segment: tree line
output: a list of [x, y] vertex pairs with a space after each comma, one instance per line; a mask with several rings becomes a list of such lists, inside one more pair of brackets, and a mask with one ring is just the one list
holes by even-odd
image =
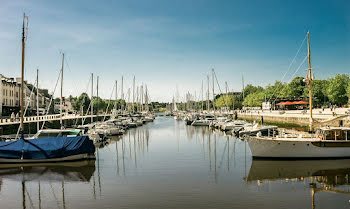
[[[303, 77], [295, 77], [290, 83], [284, 83], [276, 80], [274, 84], [269, 84], [264, 88], [260, 86], [255, 86], [250, 84], [245, 87], [240, 97], [234, 97], [231, 95], [220, 95], [216, 102], [216, 107], [225, 107], [228, 102], [229, 106], [233, 106], [233, 103], [237, 103], [237, 108], [240, 104], [246, 107], [258, 107], [262, 105], [262, 102], [278, 98], [286, 98], [309, 97], [309, 88]], [[337, 74], [336, 76], [325, 79], [312, 80], [313, 105], [316, 107], [323, 107], [332, 105], [336, 105], [340, 107], [348, 104], [350, 96], [350, 77], [346, 74]]]

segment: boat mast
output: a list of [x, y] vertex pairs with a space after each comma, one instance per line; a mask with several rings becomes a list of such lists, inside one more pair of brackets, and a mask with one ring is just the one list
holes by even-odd
[[121, 112], [123, 112], [124, 108], [124, 100], [123, 85], [123, 77], [122, 75], [121, 86]]
[[99, 96], [99, 76], [97, 76], [97, 100]]
[[148, 105], [149, 101], [148, 98], [149, 100], [148, 95], [148, 91], [146, 83], [145, 85], [146, 91], [145, 96], [146, 110], [146, 112], [149, 112], [149, 106]]
[[62, 113], [63, 97], [63, 82], [64, 66], [64, 53], [62, 53], [62, 61], [61, 76], [61, 83], [60, 98], [60, 121], [61, 129], [63, 129], [62, 117]]
[[244, 78], [242, 74], [242, 87], [243, 87], [242, 91], [243, 97], [243, 101], [241, 102], [243, 102], [245, 97], [244, 92], [245, 87], [244, 84]]
[[209, 75], [207, 75], [208, 90], [207, 93], [207, 110], [208, 114], [210, 110], [210, 106], [209, 97], [210, 95], [209, 90], [210, 86], [209, 88]]
[[132, 98], [133, 96], [132, 103], [132, 111], [134, 114], [135, 110], [134, 112], [135, 108], [134, 109], [135, 98], [135, 75], [133, 78], [133, 88], [132, 92], [133, 90], [132, 94], [133, 92]]
[[38, 74], [39, 70], [37, 68], [37, 72], [36, 85], [37, 92], [36, 99], [36, 105], [37, 109], [36, 107], [37, 117], [37, 133], [40, 129], [39, 114], [39, 91], [38, 86], [39, 88], [38, 83]]
[[141, 86], [141, 112], [143, 112], [144, 108], [144, 101], [143, 88], [143, 83]]
[[21, 137], [24, 141], [24, 127], [23, 122], [24, 116], [23, 112], [24, 100], [24, 65], [25, 47], [25, 34], [24, 25], [25, 13], [23, 19], [22, 36], [22, 57], [21, 74], [21, 84], [20, 95], [21, 93], [20, 108], [20, 128]]
[[117, 115], [117, 96], [118, 92], [117, 83], [117, 79], [115, 82], [116, 89], [115, 96], [115, 106], [114, 104], [115, 108], [115, 112]]
[[91, 89], [91, 123], [93, 123], [93, 73], [91, 73], [91, 82], [92, 80]]
[[310, 111], [309, 126], [309, 130], [312, 131], [313, 122], [312, 109], [312, 80], [311, 63], [311, 54], [310, 45], [309, 32], [307, 32], [308, 46], [308, 54], [309, 76], [308, 80], [309, 92], [309, 107]]
[[212, 69], [212, 85], [213, 99], [213, 104], [214, 116], [215, 114], [215, 98], [214, 87], [215, 87], [214, 84], [215, 86], [214, 79], [214, 69]]
[[228, 87], [227, 82], [225, 82], [226, 94], [226, 103], [225, 101], [226, 105], [226, 112], [227, 112], [229, 108], [228, 103]]
[[201, 104], [202, 102], [201, 106], [201, 110], [203, 113], [204, 109], [204, 98], [203, 93], [204, 95], [203, 88], [203, 81], [202, 79], [201, 92], [201, 100], [202, 100]]

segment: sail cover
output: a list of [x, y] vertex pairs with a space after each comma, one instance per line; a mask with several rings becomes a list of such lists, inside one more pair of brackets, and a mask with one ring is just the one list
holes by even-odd
[[59, 158], [66, 157], [79, 154], [93, 154], [95, 151], [95, 147], [93, 143], [88, 136], [76, 136], [74, 137], [61, 137], [43, 138], [31, 139], [25, 140], [21, 139], [11, 142], [0, 142], [0, 158], [13, 159], [46, 159]]

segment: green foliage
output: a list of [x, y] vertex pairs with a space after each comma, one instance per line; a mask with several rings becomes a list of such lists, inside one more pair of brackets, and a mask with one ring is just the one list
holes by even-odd
[[285, 97], [299, 97], [303, 96], [304, 91], [306, 84], [303, 77], [295, 77], [283, 90], [283, 91], [282, 95]]
[[97, 98], [94, 98], [93, 102], [94, 108], [94, 112], [105, 112], [106, 109], [108, 104], [107, 103], [107, 102], [99, 97], [95, 97]]
[[[321, 106], [326, 104], [329, 100], [328, 96], [327, 95], [328, 80], [313, 80], [312, 83], [312, 88], [313, 100], [314, 100], [313, 104], [316, 106]], [[304, 97], [308, 97], [309, 95], [309, 90], [308, 86], [305, 86], [303, 95]]]
[[79, 111], [80, 111], [81, 106], [83, 106], [83, 109], [85, 113], [88, 108], [90, 103], [90, 99], [88, 95], [86, 93], [82, 93], [77, 99], [73, 106], [74, 110]]
[[265, 96], [265, 92], [263, 91], [259, 91], [261, 92], [257, 92], [250, 94], [244, 99], [243, 106], [253, 107], [257, 107], [261, 106], [263, 101], [264, 101]]
[[[305, 82], [303, 77], [295, 77], [289, 84], [285, 84], [277, 80], [274, 85], [267, 85], [264, 89], [259, 86], [255, 87], [251, 85], [247, 85], [246, 89], [244, 90], [246, 98], [244, 99], [243, 106], [260, 106], [266, 95], [267, 100], [272, 98], [293, 97], [309, 97], [309, 88]], [[328, 79], [322, 80], [313, 80], [312, 85], [314, 106], [320, 106], [324, 105], [329, 102], [341, 106], [349, 102], [350, 94], [350, 80], [349, 75], [344, 74], [340, 74]]]
[[327, 93], [328, 97], [331, 102], [331, 103], [336, 104], [340, 106], [347, 103], [349, 99], [348, 95], [347, 94], [347, 89], [349, 85], [350, 81], [350, 79], [348, 75], [344, 74], [339, 74], [334, 77], [329, 79], [329, 84], [327, 88]]
[[224, 94], [226, 95], [220, 95], [218, 99], [215, 101], [215, 105], [217, 108], [226, 107], [226, 106], [230, 108], [231, 110], [233, 107], [235, 102], [235, 104], [237, 103], [236, 98], [232, 95], [228, 95]]
[[273, 85], [267, 85], [265, 89], [266, 97], [267, 98], [275, 98], [284, 97], [284, 92], [287, 85], [283, 83], [280, 81], [275, 81], [275, 84]]
[[248, 84], [244, 89], [244, 96], [246, 97], [250, 94], [257, 92], [261, 92], [264, 91], [264, 88], [260, 86], [254, 86], [250, 84]]
[[71, 95], [68, 97], [69, 101], [73, 101], [73, 102], [77, 100], [77, 97], [74, 97]]

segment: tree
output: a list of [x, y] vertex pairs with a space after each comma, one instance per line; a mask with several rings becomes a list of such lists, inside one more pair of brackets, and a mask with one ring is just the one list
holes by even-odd
[[265, 89], [266, 97], [266, 98], [270, 99], [271, 98], [285, 97], [284, 94], [284, 89], [288, 86], [280, 81], [275, 81], [275, 84], [273, 85], [267, 85]]
[[89, 97], [86, 93], [82, 93], [77, 99], [73, 106], [74, 110], [79, 111], [80, 111], [81, 106], [83, 106], [83, 109], [85, 113], [86, 111], [87, 110], [89, 106], [91, 101]]
[[244, 99], [243, 106], [252, 107], [261, 107], [262, 103], [264, 100], [265, 96], [265, 92], [261, 91], [259, 92], [257, 92], [250, 94]]
[[283, 92], [282, 94], [286, 97], [299, 97], [303, 96], [304, 91], [306, 84], [303, 77], [296, 77], [286, 86], [287, 87], [282, 90]]
[[[312, 86], [313, 104], [315, 106], [319, 106], [319, 107], [323, 105], [330, 100], [329, 99], [327, 96], [327, 92], [328, 82], [327, 80], [313, 80], [312, 82]], [[309, 87], [306, 85], [304, 89], [303, 97], [309, 97]]]
[[[350, 99], [350, 84], [349, 82], [347, 89], [347, 94], [349, 101]], [[347, 102], [350, 103], [350, 101]]]
[[261, 92], [264, 91], [264, 88], [260, 86], [254, 86], [250, 84], [249, 84], [244, 88], [243, 92], [244, 90], [244, 95], [245, 97], [249, 95], [250, 94], [257, 92]]
[[68, 97], [69, 101], [73, 102], [77, 100], [77, 97], [74, 97], [71, 95]]
[[104, 100], [99, 97], [95, 98], [94, 98], [93, 102], [94, 108], [94, 112], [103, 112], [105, 111], [108, 104], [104, 101], [106, 100]]
[[216, 98], [215, 105], [215, 106], [219, 108], [228, 106], [228, 108], [232, 108], [235, 101], [235, 99], [233, 95], [229, 95], [223, 94], [217, 99]]
[[329, 80], [329, 84], [327, 88], [327, 95], [330, 101], [334, 104], [341, 106], [348, 103], [349, 98], [347, 94], [347, 89], [349, 85], [350, 79], [348, 75], [344, 74], [337, 74], [334, 78], [330, 78]]

